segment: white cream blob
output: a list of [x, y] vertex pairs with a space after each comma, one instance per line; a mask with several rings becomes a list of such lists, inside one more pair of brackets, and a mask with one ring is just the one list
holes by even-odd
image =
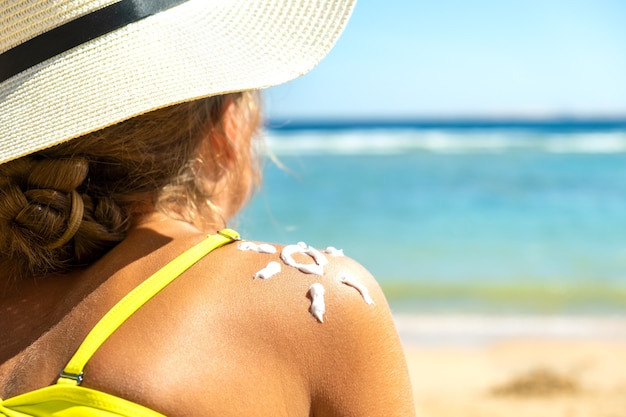
[[281, 271], [281, 266], [277, 261], [272, 261], [267, 264], [267, 266], [256, 273], [252, 276], [256, 279], [256, 278], [263, 279], [268, 279], [275, 275]]
[[334, 257], [339, 257], [344, 256], [344, 254], [343, 249], [338, 249], [334, 247], [330, 246], [326, 248], [326, 249], [324, 252]]
[[[303, 242], [299, 242], [298, 244], [285, 246], [281, 252], [280, 256], [282, 261], [287, 265], [296, 268], [302, 272], [309, 274], [323, 275], [324, 271], [323, 267], [328, 263], [327, 258], [319, 251], [307, 245]], [[296, 262], [293, 255], [297, 253], [310, 256], [313, 259], [314, 263], [302, 263]]]
[[309, 291], [311, 298], [310, 313], [321, 323], [325, 322], [323, 317], [326, 311], [324, 298], [325, 290], [322, 284], [318, 283], [314, 283], [309, 287]]
[[317, 264], [323, 267], [324, 266], [328, 264], [328, 260], [324, 254], [316, 249], [310, 246], [309, 246], [305, 248], [304, 253], [312, 257], [316, 263]]
[[[280, 258], [285, 265], [293, 267], [304, 273], [324, 276], [324, 268], [329, 262], [325, 254], [334, 257], [340, 257], [344, 256], [343, 250], [330, 246], [322, 252], [302, 242], [296, 244], [288, 245], [283, 248], [280, 254]], [[320, 323], [324, 323], [324, 316], [326, 311], [325, 300], [325, 287], [320, 283], [313, 283], [309, 288], [309, 294], [311, 299], [310, 312]], [[365, 302], [370, 305], [375, 303], [370, 295], [368, 289], [355, 278], [349, 275], [343, 275], [338, 279], [341, 283], [354, 288], [359, 292]], [[272, 245], [264, 243], [258, 243], [247, 241], [243, 241], [238, 244], [238, 249], [244, 251], [253, 251], [266, 254], [273, 254], [277, 252], [277, 248]], [[257, 279], [267, 280], [281, 272], [281, 263], [272, 261], [252, 276]], [[298, 262], [293, 258], [297, 253], [312, 258], [313, 262], [309, 263]]]
[[258, 244], [250, 241], [243, 241], [238, 245], [238, 249], [244, 251], [254, 251], [260, 253], [272, 254], [277, 252], [277, 248], [272, 245], [266, 243], [262, 243]]
[[352, 287], [356, 289], [361, 295], [366, 303], [370, 305], [375, 304], [369, 293], [368, 289], [361, 283], [355, 278], [349, 275], [344, 275], [339, 278], [340, 282], [344, 284]]

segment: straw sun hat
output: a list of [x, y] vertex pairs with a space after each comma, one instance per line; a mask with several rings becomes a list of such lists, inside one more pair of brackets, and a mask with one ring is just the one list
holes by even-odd
[[263, 88], [283, 83], [307, 72], [327, 54], [343, 29], [352, 10], [354, 0], [4, 0], [0, 2], [0, 164], [160, 107], [201, 97], [242, 90]]

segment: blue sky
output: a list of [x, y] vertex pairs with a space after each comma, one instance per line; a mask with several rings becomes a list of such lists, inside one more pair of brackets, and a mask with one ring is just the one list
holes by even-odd
[[265, 91], [266, 113], [269, 118], [373, 118], [438, 117], [511, 117], [600, 116], [626, 116], [626, 0], [441, 0], [437, 1], [399, 0], [360, 0], [344, 34], [326, 59], [309, 74], [290, 83]]

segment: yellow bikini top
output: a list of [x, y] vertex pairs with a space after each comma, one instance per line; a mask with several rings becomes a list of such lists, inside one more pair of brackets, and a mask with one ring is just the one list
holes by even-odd
[[123, 298], [110, 310], [103, 317], [89, 333], [67, 365], [61, 372], [56, 384], [0, 401], [0, 416], [15, 417], [43, 417], [47, 416], [62, 417], [112, 417], [116, 416], [129, 417], [165, 417], [159, 413], [124, 399], [92, 389], [80, 386], [85, 365], [97, 350], [118, 327], [152, 297], [199, 260], [213, 250], [235, 240], [239, 240], [239, 233], [229, 229], [224, 229], [215, 235], [211, 235], [173, 260], [134, 289]]

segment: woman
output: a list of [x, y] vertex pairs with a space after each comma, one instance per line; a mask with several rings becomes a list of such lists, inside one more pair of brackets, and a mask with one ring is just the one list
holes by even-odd
[[287, 81], [309, 70], [329, 51], [351, 13], [351, 2], [162, 0], [158, 1], [31, 1], [16, 2], [0, 10], [0, 124], [2, 145], [0, 164], [0, 415], [111, 416], [267, 416], [408, 416], [414, 413], [406, 365], [384, 296], [368, 272], [338, 251], [313, 249], [305, 244], [273, 245], [242, 240], [225, 225], [247, 200], [258, 179], [252, 141], [260, 120], [257, 89]]

